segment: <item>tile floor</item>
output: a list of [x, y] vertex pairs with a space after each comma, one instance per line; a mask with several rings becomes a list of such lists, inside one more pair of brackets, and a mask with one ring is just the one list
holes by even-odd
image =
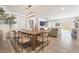
[[10, 44], [9, 40], [3, 40], [0, 44], [0, 53], [13, 53], [14, 52], [13, 49]]

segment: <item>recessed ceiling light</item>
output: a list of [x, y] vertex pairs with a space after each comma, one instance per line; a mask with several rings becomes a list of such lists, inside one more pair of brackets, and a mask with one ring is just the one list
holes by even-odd
[[64, 11], [66, 9], [63, 7], [60, 9]]

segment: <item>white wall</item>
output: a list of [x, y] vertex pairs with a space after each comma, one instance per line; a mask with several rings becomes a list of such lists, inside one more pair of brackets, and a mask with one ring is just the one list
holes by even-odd
[[3, 40], [6, 40], [6, 36], [8, 31], [9, 31], [9, 25], [4, 24], [0, 24], [0, 30], [4, 31], [3, 32]]
[[51, 28], [56, 27], [55, 24], [57, 21], [55, 21], [51, 20], [53, 21], [48, 21], [48, 28]]
[[16, 23], [17, 24], [13, 25], [13, 30], [15, 30], [26, 29], [27, 23], [26, 25], [27, 22], [25, 17], [23, 16], [16, 15]]
[[56, 23], [60, 23], [60, 26], [63, 27], [67, 26], [70, 30], [71, 29], [75, 27], [74, 20], [76, 19], [72, 18], [64, 18], [60, 19], [52, 20], [48, 21], [48, 27], [51, 28], [56, 27], [55, 24]]

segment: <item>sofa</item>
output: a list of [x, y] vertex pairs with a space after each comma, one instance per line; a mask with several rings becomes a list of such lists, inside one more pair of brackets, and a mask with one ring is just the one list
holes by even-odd
[[48, 36], [55, 37], [57, 37], [58, 33], [58, 28], [51, 28], [51, 29], [48, 34]]

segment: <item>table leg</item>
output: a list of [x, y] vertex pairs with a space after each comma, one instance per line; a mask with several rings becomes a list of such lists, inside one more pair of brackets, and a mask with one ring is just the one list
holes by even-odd
[[32, 50], [35, 50], [36, 46], [36, 35], [32, 35]]

